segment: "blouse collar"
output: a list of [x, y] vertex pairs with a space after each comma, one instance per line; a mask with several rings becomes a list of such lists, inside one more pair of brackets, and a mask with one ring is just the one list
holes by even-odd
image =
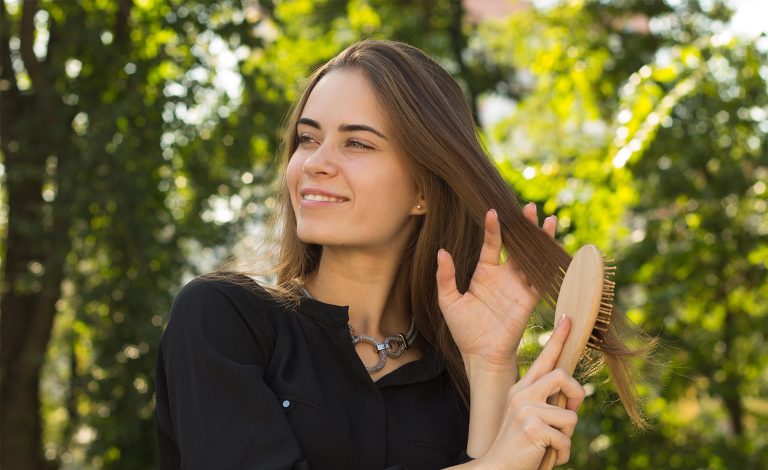
[[[384, 376], [376, 382], [376, 386], [380, 389], [385, 387], [420, 382], [439, 376], [446, 368], [443, 361], [431, 345], [422, 340], [417, 341], [423, 355], [420, 359], [403, 365], [394, 371]], [[345, 327], [349, 320], [349, 307], [326, 303], [305, 295], [300, 300], [298, 312], [323, 326], [332, 328]]]
[[299, 312], [300, 312], [321, 324], [330, 327], [339, 327], [348, 324], [349, 320], [349, 307], [336, 305], [323, 302], [313, 298], [303, 296], [300, 301]]

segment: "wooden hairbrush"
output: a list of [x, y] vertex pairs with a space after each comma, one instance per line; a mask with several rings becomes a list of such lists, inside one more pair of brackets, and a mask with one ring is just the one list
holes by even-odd
[[[586, 346], [599, 350], [611, 320], [615, 284], [612, 280], [615, 273], [615, 266], [607, 266], [600, 250], [593, 245], [585, 245], [576, 252], [565, 274], [559, 291], [555, 315], [555, 325], [564, 314], [571, 318], [570, 331], [555, 367], [561, 369], [572, 375]], [[548, 446], [538, 470], [552, 470], [556, 459], [556, 451]], [[559, 392], [548, 398], [548, 404], [564, 408], [568, 399], [563, 393]]]

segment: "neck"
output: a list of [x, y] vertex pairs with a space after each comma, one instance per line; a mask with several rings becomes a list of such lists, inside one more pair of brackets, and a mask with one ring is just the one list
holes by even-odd
[[326, 303], [349, 306], [350, 323], [358, 335], [365, 334], [379, 338], [407, 331], [411, 320], [410, 310], [403, 303], [396, 291], [396, 278], [402, 257], [391, 252], [380, 252], [355, 250], [329, 246], [325, 246], [316, 272], [306, 281], [306, 287], [315, 298]]

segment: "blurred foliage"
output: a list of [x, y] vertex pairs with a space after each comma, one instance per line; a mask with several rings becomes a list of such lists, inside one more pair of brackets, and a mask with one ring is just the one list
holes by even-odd
[[[44, 457], [55, 465], [77, 468], [151, 468], [156, 466], [152, 389], [155, 350], [171, 298], [185, 279], [212, 268], [245, 233], [257, 232], [270, 205], [273, 164], [283, 117], [308, 73], [348, 44], [365, 36], [403, 40], [429, 52], [459, 80], [475, 113], [502, 103], [504, 117], [482, 120], [484, 136], [505, 178], [528, 200], [559, 216], [561, 240], [570, 251], [584, 243], [595, 243], [618, 259], [621, 307], [643, 328], [660, 336], [664, 345], [640, 390], [655, 427], [644, 434], [632, 430], [609, 384], [593, 383], [574, 440], [570, 468], [760, 468], [768, 466], [768, 389], [766, 335], [768, 200], [768, 74], [766, 38], [746, 42], [722, 32], [730, 12], [718, 2], [568, 1], [546, 9], [524, 9], [505, 19], [469, 22], [460, 1], [325, 0], [240, 1], [39, 1], [34, 15], [39, 59], [47, 68], [47, 87], [38, 89], [19, 42], [24, 2], [4, 0], [3, 40], [8, 42], [15, 83], [1, 86], [4, 101], [13, 93], [48, 104], [63, 145], [45, 147], [40, 141], [41, 113], [28, 108], [2, 123], [2, 176], [9, 187], [29, 174], [40, 183], [40, 227], [28, 228], [30, 244], [49, 235], [53, 219], [64, 218], [67, 243], [60, 296], [54, 300], [56, 315], [41, 386]], [[32, 257], [24, 263], [25, 277], [17, 283], [34, 295], [43, 259]], [[0, 216], [0, 223], [10, 232], [15, 219]]]
[[504, 174], [526, 199], [542, 202], [546, 212], [559, 214], [564, 244], [570, 251], [587, 242], [597, 243], [617, 258], [620, 306], [645, 329], [661, 336], [662, 346], [656, 359], [645, 366], [652, 380], [640, 388], [655, 429], [641, 435], [630, 428], [619, 407], [603, 405], [617, 401], [609, 386], [589, 384], [596, 393], [588, 402], [575, 435], [571, 462], [572, 468], [763, 468], [768, 466], [768, 417], [766, 351], [768, 219], [766, 215], [768, 170], [768, 44], [741, 41], [722, 31], [730, 12], [713, 4], [706, 11], [693, 1], [672, 9], [659, 2], [623, 2], [618, 10], [600, 2], [574, 2], [544, 11], [532, 10], [481, 28], [478, 46], [519, 71], [528, 90], [505, 119], [486, 129]]

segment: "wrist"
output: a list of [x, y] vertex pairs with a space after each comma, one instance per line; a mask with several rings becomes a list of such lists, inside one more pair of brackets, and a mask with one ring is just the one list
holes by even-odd
[[[514, 385], [517, 379], [517, 371], [516, 364], [505, 364], [469, 361], [465, 364], [470, 388], [470, 404], [469, 411], [470, 417], [467, 447], [467, 455], [475, 457], [483, 457], [489, 449], [496, 438], [502, 422], [510, 388]], [[492, 468], [487, 466], [479, 468]]]
[[489, 470], [493, 467], [486, 466], [480, 459], [476, 459], [460, 464], [449, 467], [443, 470], [452, 470], [457, 469], [465, 470], [476, 469]]
[[505, 361], [490, 361], [484, 358], [475, 356], [463, 356], [465, 370], [467, 377], [470, 383], [474, 377], [481, 380], [488, 379], [511, 378], [513, 382], [517, 380], [518, 372], [516, 358]]
[[503, 467], [500, 466], [486, 455], [461, 464], [454, 466], [448, 468], [451, 469], [464, 469], [471, 470], [469, 469], [486, 470], [501, 470]]

